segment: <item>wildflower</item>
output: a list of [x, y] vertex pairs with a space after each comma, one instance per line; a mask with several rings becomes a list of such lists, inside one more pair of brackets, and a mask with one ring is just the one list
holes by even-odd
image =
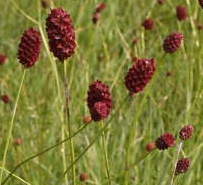
[[146, 150], [149, 152], [154, 151], [152, 150], [156, 149], [156, 143], [154, 142], [150, 142], [152, 143], [148, 143], [146, 146]]
[[87, 181], [89, 179], [89, 175], [86, 173], [81, 173], [79, 178], [81, 182]]
[[13, 140], [13, 144], [16, 145], [21, 145], [23, 143], [23, 139], [21, 138], [16, 138]]
[[125, 78], [125, 85], [128, 90], [129, 90], [132, 95], [141, 91], [142, 91], [152, 78], [156, 69], [156, 63], [154, 59], [137, 59], [137, 60], [129, 70]]
[[172, 147], [175, 146], [176, 140], [175, 142], [175, 137], [170, 133], [166, 133], [162, 135], [158, 138], [157, 139], [155, 142], [156, 143], [156, 147], [160, 150], [164, 150], [170, 148], [168, 147]]
[[18, 54], [18, 58], [21, 64], [25, 66], [24, 67], [28, 68], [33, 66], [37, 61], [39, 57], [41, 46], [41, 36], [39, 32], [33, 28], [30, 28], [24, 32], [19, 45]]
[[46, 20], [46, 28], [49, 40], [49, 44], [51, 52], [53, 52], [54, 56], [58, 58], [62, 62], [73, 55], [76, 47], [75, 37], [75, 33], [71, 17], [70, 16], [66, 11], [61, 8], [55, 8], [57, 9], [52, 9], [51, 12]]
[[180, 159], [177, 163], [175, 173], [176, 175], [180, 175], [178, 174], [183, 173], [187, 172], [188, 168], [190, 167], [191, 163], [190, 159], [186, 158], [184, 158]]
[[166, 53], [173, 53], [179, 49], [183, 40], [184, 40], [184, 37], [182, 33], [175, 32], [177, 33], [173, 33], [166, 37], [163, 44], [163, 48]]
[[112, 107], [112, 97], [108, 86], [100, 81], [94, 81], [89, 87], [88, 96], [87, 101], [91, 116], [94, 121], [99, 121], [103, 119], [107, 118], [111, 111]]
[[187, 125], [185, 126], [180, 130], [179, 135], [180, 139], [185, 140], [190, 139], [192, 136], [194, 129], [193, 125]]
[[153, 19], [149, 18], [147, 19], [145, 19], [143, 23], [142, 22], [142, 26], [146, 29], [144, 30], [150, 30], [154, 29], [155, 25], [155, 23]]
[[6, 95], [2, 95], [1, 98], [1, 100], [6, 104], [7, 104], [11, 101], [9, 96], [5, 94]]
[[182, 21], [187, 19], [188, 17], [188, 12], [187, 7], [183, 6], [184, 5], [180, 5], [176, 7], [176, 13], [178, 20]]
[[92, 117], [90, 116], [85, 116], [83, 119], [83, 123], [87, 123], [85, 124], [91, 123], [92, 119]]

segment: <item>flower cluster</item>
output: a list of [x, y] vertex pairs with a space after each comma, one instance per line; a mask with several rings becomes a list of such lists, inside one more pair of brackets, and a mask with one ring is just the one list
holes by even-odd
[[34, 28], [30, 28], [24, 32], [19, 45], [18, 54], [18, 58], [20, 62], [24, 67], [28, 68], [33, 66], [37, 61], [39, 57], [41, 46], [41, 36], [39, 32], [35, 29]]
[[167, 53], [173, 53], [177, 51], [180, 47], [184, 38], [183, 34], [181, 33], [176, 32], [174, 33], [173, 33], [167, 36], [164, 41], [163, 46], [164, 51]]
[[156, 63], [154, 59], [137, 59], [135, 63], [133, 65], [129, 70], [125, 78], [125, 83], [126, 87], [130, 92], [132, 95], [141, 91], [142, 91], [152, 78], [156, 69]]
[[103, 119], [107, 118], [111, 111], [112, 107], [112, 97], [108, 86], [100, 81], [95, 81], [89, 86], [88, 97], [87, 99], [88, 105], [92, 119], [95, 121], [99, 121]]
[[58, 58], [62, 62], [73, 55], [76, 47], [75, 37], [75, 33], [71, 17], [70, 16], [66, 11], [61, 8], [55, 8], [57, 9], [52, 9], [51, 12], [46, 20], [46, 28], [49, 40], [49, 44], [51, 52], [53, 52], [54, 56]]

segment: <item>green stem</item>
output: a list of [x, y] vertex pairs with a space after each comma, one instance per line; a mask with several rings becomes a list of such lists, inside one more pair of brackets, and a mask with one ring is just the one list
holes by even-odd
[[[106, 133], [102, 132], [102, 147], [105, 159], [105, 166], [108, 180], [108, 184], [111, 185], [110, 171], [108, 158], [106, 146], [105, 139], [105, 134]], [[104, 125], [103, 121], [102, 120], [102, 124], [101, 122], [102, 126], [103, 129]]]
[[21, 162], [17, 165], [15, 167], [11, 172], [4, 180], [1, 184], [2, 185], [4, 185], [16, 170], [18, 169], [24, 164], [37, 157], [42, 155], [47, 152], [66, 142], [77, 135], [78, 134], [84, 129], [86, 128], [87, 124], [85, 124], [85, 125], [78, 129], [79, 130], [75, 132], [72, 136], [68, 137], [61, 141], [49, 147], [38, 153], [33, 155]]
[[176, 170], [176, 166], [178, 161], [180, 152], [182, 148], [183, 142], [180, 142], [179, 146], [178, 147], [177, 155], [175, 156], [177, 156], [176, 159], [173, 171], [170, 185], [173, 185], [174, 183], [174, 179]]
[[65, 171], [63, 175], [65, 176], [66, 174], [72, 167], [74, 165], [79, 161], [82, 156], [83, 158], [83, 156], [100, 137], [108, 126], [111, 121], [116, 113], [118, 113], [120, 109], [124, 106], [127, 101], [128, 103], [128, 100], [129, 96], [126, 96], [121, 104], [121, 106], [115, 110], [114, 114], [108, 121], [104, 127], [100, 130], [98, 134], [93, 140], [85, 149], [74, 161]]
[[[70, 95], [68, 83], [66, 79], [67, 75], [66, 63], [64, 63], [64, 85], [65, 93], [64, 91], [65, 97], [65, 103], [64, 118], [65, 122], [67, 119], [68, 131], [68, 136], [72, 135], [72, 131], [70, 121], [70, 111], [69, 102], [70, 104], [69, 97]], [[69, 142], [70, 154], [70, 158], [72, 164], [74, 161], [75, 156], [74, 155], [74, 144], [72, 139], [71, 138]], [[73, 165], [72, 170], [72, 179], [73, 185], [75, 185], [75, 165]]]
[[[19, 99], [23, 84], [25, 77], [26, 69], [24, 69], [22, 78], [18, 92], [14, 107], [14, 108], [11, 120], [9, 127], [9, 131], [8, 134], [5, 148], [3, 156], [2, 168], [5, 168], [7, 154], [9, 146], [12, 133], [14, 122], [15, 117], [18, 104]], [[0, 179], [0, 183], [1, 185], [3, 174], [3, 170], [1, 170]]]

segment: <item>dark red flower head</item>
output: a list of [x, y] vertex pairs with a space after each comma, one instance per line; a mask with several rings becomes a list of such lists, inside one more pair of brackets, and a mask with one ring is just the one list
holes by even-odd
[[1, 65], [5, 64], [7, 60], [7, 56], [3, 54], [0, 54], [0, 65]]
[[193, 125], [189, 125], [185, 126], [180, 130], [179, 135], [180, 139], [185, 140], [190, 139], [192, 136], [194, 129]]
[[52, 9], [51, 12], [46, 20], [46, 28], [49, 40], [49, 44], [51, 52], [53, 52], [54, 56], [58, 58], [61, 62], [73, 55], [76, 47], [75, 37], [75, 33], [71, 17], [70, 16], [66, 11], [61, 8], [55, 8], [57, 9]]
[[106, 3], [102, 2], [103, 3], [98, 4], [95, 10], [95, 12], [99, 12], [103, 11], [106, 7]]
[[180, 5], [176, 7], [176, 13], [178, 20], [183, 21], [181, 20], [186, 20], [188, 17], [188, 12], [187, 7], [184, 6], [184, 5]]
[[155, 23], [153, 19], [149, 18], [147, 19], [145, 19], [143, 23], [142, 22], [142, 26], [146, 29], [144, 30], [150, 30], [154, 29], [155, 25]]
[[199, 0], [199, 3], [202, 8], [203, 8], [203, 0]]
[[92, 21], [95, 25], [96, 23], [97, 25], [97, 23], [99, 20], [101, 16], [101, 14], [97, 12], [96, 12], [93, 14]]
[[154, 59], [137, 59], [137, 60], [129, 70], [125, 78], [125, 85], [132, 95], [141, 91], [142, 91], [149, 82], [153, 76], [154, 73], [156, 69], [156, 63]]
[[181, 173], [183, 173], [187, 172], [188, 168], [190, 167], [191, 163], [190, 159], [186, 158], [184, 158], [180, 159], [177, 163], [175, 173], [177, 175]]
[[166, 37], [163, 44], [163, 48], [166, 53], [173, 53], [179, 49], [183, 40], [184, 40], [184, 37], [182, 33], [175, 32], [177, 33], [173, 33]]
[[165, 0], [157, 0], [157, 3], [162, 5], [163, 3], [164, 5]]
[[11, 101], [9, 96], [7, 95], [2, 95], [1, 98], [2, 101], [6, 104], [10, 102]]
[[96, 81], [90, 85], [89, 88], [87, 101], [91, 116], [94, 121], [99, 121], [103, 119], [107, 118], [111, 111], [112, 107], [112, 97], [108, 86], [100, 81]]
[[24, 32], [22, 38], [21, 36], [21, 41], [19, 45], [18, 54], [18, 58], [20, 62], [20, 63], [24, 65], [24, 67], [28, 68], [33, 66], [37, 61], [39, 57], [41, 46], [41, 36], [39, 32], [33, 28], [30, 28]]
[[174, 145], [176, 144], [175, 137], [170, 133], [166, 133], [162, 135], [158, 138], [157, 139], [155, 142], [156, 143], [156, 147], [160, 150], [164, 150], [170, 147], [176, 146]]

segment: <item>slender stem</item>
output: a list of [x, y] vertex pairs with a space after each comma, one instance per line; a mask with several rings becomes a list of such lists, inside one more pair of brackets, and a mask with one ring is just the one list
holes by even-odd
[[[30, 183], [25, 181], [25, 180], [14, 174], [12, 174], [12, 176], [19, 180], [23, 183], [27, 185], [32, 185]], [[12, 173], [6, 169], [5, 169], [1, 167], [0, 168], [1, 169], [8, 173]]]
[[[108, 184], [111, 185], [110, 171], [108, 158], [106, 146], [105, 139], [105, 134], [106, 133], [102, 132], [102, 147], [105, 159], [105, 164], [108, 181]], [[101, 124], [103, 129], [104, 125], [103, 121], [102, 120], [102, 122]]]
[[[13, 112], [12, 117], [10, 122], [8, 134], [5, 148], [3, 156], [2, 168], [5, 168], [7, 154], [9, 146], [12, 133], [14, 122], [15, 117], [18, 104], [19, 99], [23, 84], [25, 78], [26, 70], [27, 69], [24, 69], [21, 82], [20, 85], [17, 96], [15, 103]], [[0, 183], [1, 185], [3, 174], [3, 170], [1, 170], [0, 179]]]
[[116, 109], [113, 116], [111, 117], [105, 125], [99, 132], [98, 134], [93, 140], [85, 149], [74, 161], [66, 170], [63, 175], [65, 176], [66, 174], [72, 167], [74, 165], [79, 161], [82, 156], [83, 158], [83, 156], [99, 138], [103, 133], [108, 126], [111, 121], [116, 113], [118, 113], [119, 110], [124, 106], [127, 101], [128, 103], [129, 94], [128, 97], [127, 95], [125, 99], [124, 97], [122, 104], [121, 102], [121, 106]]
[[84, 129], [86, 128], [87, 124], [85, 125], [78, 129], [79, 130], [75, 132], [72, 136], [68, 137], [61, 141], [47, 148], [40, 152], [29, 157], [23, 161], [21, 162], [17, 165], [15, 167], [11, 172], [4, 180], [1, 184], [2, 185], [4, 185], [7, 181], [18, 168], [19, 168], [24, 164], [37, 157], [44, 154], [45, 153], [57, 147], [66, 142], [77, 135], [78, 134]]
[[183, 142], [181, 141], [178, 147], [177, 156], [174, 167], [172, 175], [172, 177], [170, 185], [173, 185], [174, 181], [175, 174], [177, 162], [178, 162], [180, 152], [182, 148], [183, 144]]
[[11, 2], [16, 9], [25, 17], [33, 23], [38, 25], [38, 21], [33, 18], [30, 16], [20, 8], [14, 0], [11, 0]]
[[[64, 114], [64, 118], [65, 122], [67, 119], [68, 131], [68, 136], [72, 135], [72, 131], [70, 121], [70, 109], [69, 105], [70, 103], [69, 99], [70, 93], [68, 83], [66, 79], [67, 78], [67, 74], [66, 63], [64, 63], [64, 87], [65, 101]], [[75, 156], [74, 155], [74, 144], [72, 139], [71, 138], [69, 142], [70, 154], [70, 158], [72, 164], [74, 161]], [[75, 185], [75, 165], [73, 165], [72, 172], [72, 179], [73, 185]]]

